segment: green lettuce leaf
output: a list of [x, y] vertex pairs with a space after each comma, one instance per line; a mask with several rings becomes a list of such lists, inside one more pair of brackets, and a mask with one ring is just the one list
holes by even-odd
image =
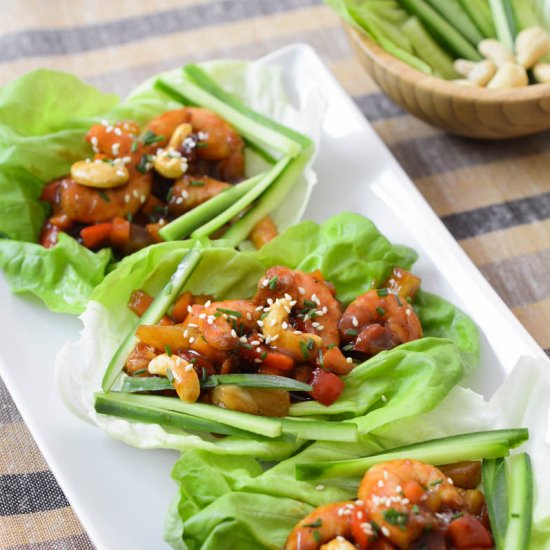
[[[79, 341], [65, 347], [58, 357], [57, 372], [63, 395], [70, 408], [82, 417], [92, 421], [113, 436], [140, 447], [196, 448], [218, 453], [229, 453], [256, 456], [268, 460], [286, 458], [304, 443], [287, 438], [272, 440], [230, 437], [223, 439], [189, 434], [96, 414], [93, 405], [93, 395], [100, 387], [101, 379], [110, 360], [120, 343], [136, 322], [136, 317], [126, 306], [133, 290], [141, 288], [153, 295], [158, 293], [193, 242], [170, 242], [151, 247], [125, 259], [95, 290], [83, 316], [84, 328]], [[362, 434], [395, 420], [430, 410], [440, 402], [456, 383], [478, 364], [479, 340], [474, 323], [455, 307], [435, 296], [424, 294], [419, 298], [418, 311], [422, 319], [426, 319], [426, 338], [400, 346], [376, 356], [357, 367], [346, 378], [346, 388], [338, 401], [328, 408], [314, 402], [293, 405], [290, 414], [298, 416], [312, 415], [334, 420], [353, 418]], [[223, 241], [202, 243], [202, 260], [184, 287], [195, 294], [211, 294], [217, 299], [244, 298], [253, 296], [258, 281], [268, 267], [279, 264], [306, 270], [318, 269], [334, 284], [339, 298], [347, 303], [372, 286], [377, 287], [388, 277], [394, 266], [409, 268], [416, 257], [413, 251], [401, 245], [393, 245], [381, 235], [372, 222], [356, 214], [343, 213], [322, 223], [305, 222], [289, 229], [257, 252], [240, 252], [223, 246]]]
[[[26, 270], [32, 263], [23, 261], [13, 263], [14, 243], [0, 238], [0, 263], [11, 289], [17, 292], [31, 293], [42, 299], [52, 311], [81, 313], [91, 291], [115, 265], [107, 252], [90, 253], [75, 241], [70, 247], [71, 254], [66, 254], [69, 244], [60, 245], [63, 250], [43, 250], [37, 254], [35, 243], [48, 212], [47, 205], [38, 200], [44, 185], [68, 173], [73, 162], [94, 154], [84, 138], [90, 126], [102, 120], [133, 119], [142, 124], [165, 111], [182, 106], [154, 87], [155, 80], [159, 77], [177, 87], [181, 76], [181, 68], [154, 77], [140, 85], [122, 104], [117, 96], [103, 93], [67, 73], [45, 70], [31, 72], [0, 89], [0, 234], [18, 242], [18, 254], [33, 256], [32, 270]], [[316, 90], [302, 91], [297, 110], [290, 104], [284, 92], [280, 73], [276, 68], [254, 63], [225, 61], [206, 63], [201, 65], [216, 81], [251, 107], [316, 139], [324, 111], [324, 101]], [[282, 230], [300, 219], [316, 179], [312, 171], [307, 169], [289, 194], [285, 207], [276, 209], [272, 217]], [[259, 157], [247, 150], [247, 174], [253, 174], [263, 170], [265, 165]]]
[[[323, 480], [322, 485], [296, 480], [294, 476], [296, 463], [332, 461], [367, 456], [385, 449], [435, 438], [476, 431], [520, 427], [529, 427], [530, 439], [518, 452], [528, 451], [533, 462], [536, 490], [532, 537], [529, 549], [534, 550], [548, 550], [550, 546], [550, 495], [544, 489], [550, 482], [550, 473], [547, 466], [550, 459], [550, 445], [549, 441], [550, 375], [547, 361], [523, 358], [489, 401], [469, 389], [456, 387], [432, 411], [396, 421], [377, 429], [357, 444], [317, 442], [275, 466], [264, 465], [265, 471], [261, 473], [249, 457], [224, 456], [223, 461], [213, 460], [209, 453], [185, 452], [175, 464], [172, 475], [178, 486], [178, 493], [169, 510], [166, 523], [165, 538], [174, 548], [212, 550], [219, 547], [218, 531], [227, 547], [239, 547], [243, 536], [255, 544], [244, 548], [270, 549], [282, 547], [292, 528], [314, 507], [337, 501], [356, 498], [359, 478]], [[196, 490], [203, 495], [190, 504], [190, 493]], [[200, 488], [196, 483], [197, 472], [205, 471]], [[274, 523], [271, 513], [278, 517]], [[222, 484], [219, 479], [230, 480]]]

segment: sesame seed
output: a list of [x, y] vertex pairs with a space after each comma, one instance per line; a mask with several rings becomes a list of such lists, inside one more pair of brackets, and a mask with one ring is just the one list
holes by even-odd
[[304, 288], [302, 287], [298, 287], [298, 291], [301, 295], [305, 295], [306, 292]]
[[188, 326], [190, 328], [198, 328], [198, 325], [194, 323], [189, 323]]
[[325, 325], [320, 325], [317, 327], [318, 331], [323, 331], [325, 327], [323, 326]]
[[288, 328], [288, 324], [286, 321], [282, 323], [281, 327], [286, 330]]
[[124, 177], [126, 175], [125, 171], [121, 170], [117, 170], [116, 173], [116, 175], [120, 177]]
[[384, 486], [384, 482], [381, 480], [379, 480], [378, 483], [378, 487], [383, 488]]
[[187, 308], [188, 313], [192, 313], [193, 309], [192, 311], [192, 306], [190, 305], [188, 305]]
[[189, 343], [192, 344], [195, 342], [195, 337], [192, 337], [189, 339]]
[[257, 353], [262, 353], [262, 349], [261, 347], [257, 347], [256, 350]]
[[269, 283], [269, 280], [267, 278], [262, 281], [262, 287], [267, 287]]
[[257, 308], [256, 306], [256, 311], [262, 311], [264, 309], [263, 306], [258, 306]]
[[235, 330], [233, 328], [230, 333], [233, 338], [237, 338], [237, 334]]
[[185, 366], [184, 370], [188, 372], [192, 370], [193, 370], [193, 365], [191, 364], [189, 364]]
[[388, 480], [386, 479], [388, 479], [388, 474], [387, 470], [384, 470], [383, 473], [384, 479]]
[[388, 528], [386, 526], [382, 526], [381, 529], [382, 534], [387, 537], [391, 536], [390, 535], [390, 532]]
[[247, 312], [246, 315], [247, 320], [250, 320], [248, 321], [252, 320], [252, 316], [250, 312]]
[[287, 293], [286, 292], [284, 296], [287, 300], [291, 301], [292, 299], [292, 297]]
[[352, 323], [354, 327], [357, 327], [359, 324], [357, 319], [354, 315], [352, 318]]
[[112, 154], [116, 156], [117, 155], [119, 154], [120, 147], [120, 143], [113, 143], [111, 147]]
[[204, 305], [205, 308], [208, 308], [211, 304], [211, 300], [208, 300]]
[[279, 338], [279, 334], [277, 334], [271, 338], [271, 342], [273, 342]]
[[261, 343], [257, 340], [254, 340], [250, 342], [250, 345], [255, 346], [257, 346]]
[[411, 309], [409, 308], [408, 307], [405, 311], [406, 315], [409, 316], [411, 315]]
[[263, 321], [259, 320], [257, 322], [258, 326], [263, 327], [264, 325]]
[[201, 313], [200, 315], [199, 313], [199, 318], [201, 319], [205, 319], [207, 315], [205, 313]]
[[129, 203], [130, 199], [131, 198], [129, 194], [125, 194], [124, 199], [125, 203]]
[[184, 338], [187, 338], [189, 334], [189, 332], [186, 328], [186, 330], [184, 330], [183, 334]]
[[119, 136], [123, 135], [122, 134], [122, 132], [120, 128], [116, 127], [115, 129], [114, 127], [114, 133]]
[[254, 361], [256, 363], [260, 363], [263, 361], [259, 358], [255, 358]]
[[453, 480], [451, 478], [447, 478], [448, 483], [452, 485], [454, 484]]
[[132, 193], [135, 198], [138, 198], [139, 196], [139, 194], [137, 190], [133, 190], [133, 192]]
[[352, 364], [353, 362], [352, 358], [351, 357], [347, 357], [349, 358], [346, 358], [346, 362], [349, 364]]
[[363, 517], [363, 513], [362, 511], [358, 511], [356, 515], [359, 520], [361, 520]]
[[178, 197], [175, 201], [175, 202], [177, 205], [181, 205], [184, 201], [182, 197]]
[[291, 313], [291, 311], [290, 307], [285, 305], [283, 309], [289, 314]]
[[302, 334], [302, 331], [298, 330], [293, 331], [294, 333], [294, 334], [298, 335]]
[[112, 125], [108, 125], [106, 129], [106, 133], [112, 133], [113, 129], [113, 126]]
[[187, 199], [189, 197], [189, 193], [187, 191], [183, 190], [181, 193], [181, 197], [184, 199]]

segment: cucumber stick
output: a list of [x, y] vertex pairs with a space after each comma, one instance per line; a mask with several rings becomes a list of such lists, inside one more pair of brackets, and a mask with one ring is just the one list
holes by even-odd
[[218, 215], [192, 233], [191, 238], [200, 238], [210, 235], [222, 227], [244, 210], [268, 188], [281, 174], [293, 159], [287, 155], [282, 158], [274, 165], [272, 169], [263, 176], [261, 180], [244, 195], [237, 200]]
[[172, 276], [161, 292], [160, 292], [142, 317], [138, 320], [113, 356], [104, 375], [102, 382], [102, 387], [104, 391], [109, 391], [122, 370], [127, 359], [138, 341], [135, 333], [139, 324], [155, 325], [161, 319], [180, 292], [183, 286], [190, 276], [200, 260], [201, 256], [200, 251], [191, 249], [183, 258]]
[[458, 0], [426, 0], [430, 5], [473, 45], [475, 46], [485, 37], [478, 29]]
[[129, 403], [119, 397], [121, 394], [117, 392], [96, 393], [94, 406], [97, 413], [147, 423], [159, 424], [165, 427], [178, 429], [212, 433], [223, 435], [230, 435], [250, 437], [250, 433], [224, 424], [185, 414], [168, 410], [147, 406], [134, 402]]
[[233, 204], [257, 185], [265, 175], [264, 173], [252, 177], [244, 181], [229, 188], [182, 215], [160, 229], [159, 233], [162, 238], [168, 241], [182, 239], [188, 236], [195, 230]]
[[310, 420], [287, 417], [282, 419], [283, 433], [294, 435], [299, 439], [312, 440], [351, 442], [357, 442], [357, 426], [349, 422], [338, 422]]
[[454, 68], [453, 60], [433, 39], [416, 17], [410, 17], [402, 26], [402, 31], [409, 39], [417, 56], [430, 65], [435, 75], [447, 79], [457, 78], [458, 76]]
[[[271, 375], [245, 373], [241, 374], [214, 375], [206, 378], [201, 384], [201, 388], [212, 388], [221, 385], [231, 385], [243, 387], [257, 388], [276, 389], [291, 391], [312, 391], [312, 386], [293, 379], [286, 377]], [[121, 391], [123, 392], [132, 393], [148, 391], [162, 391], [174, 389], [172, 382], [166, 378], [162, 377], [125, 377]]]
[[497, 35], [490, 8], [487, 0], [459, 0], [459, 1], [463, 8], [485, 38], [496, 38]]
[[448, 22], [424, 0], [399, 0], [400, 4], [421, 21], [428, 31], [437, 42], [452, 55], [456, 57], [474, 61], [482, 60], [482, 56], [478, 52], [475, 46]]
[[513, 16], [513, 12], [510, 0], [489, 0], [489, 3], [496, 29], [498, 40], [506, 46], [509, 50], [514, 51], [514, 39], [516, 35], [516, 28]]
[[260, 196], [253, 207], [242, 217], [232, 225], [224, 235], [223, 238], [230, 246], [236, 246], [247, 238], [255, 224], [267, 215], [272, 212], [281, 204], [305, 169], [313, 153], [313, 146], [301, 151], [299, 155], [290, 162], [279, 176]]
[[344, 461], [307, 464], [297, 464], [296, 469], [296, 477], [303, 480], [310, 479], [342, 477], [363, 475], [374, 464], [388, 460], [407, 458], [421, 460], [436, 465], [450, 463], [465, 460], [479, 460], [485, 458], [497, 458], [507, 456], [510, 448], [516, 447], [528, 438], [528, 432], [524, 428], [515, 430], [500, 430], [485, 432], [479, 432], [437, 439], [392, 449], [367, 457]]
[[530, 545], [530, 537], [532, 525], [533, 507], [533, 478], [532, 467], [529, 455], [524, 453], [510, 457], [509, 507], [508, 514], [508, 526], [504, 543], [501, 549], [506, 550], [527, 549]]
[[482, 476], [483, 490], [490, 521], [492, 532], [496, 547], [499, 549], [503, 548], [508, 522], [508, 474], [506, 464], [506, 460], [502, 458], [483, 460], [482, 467]]

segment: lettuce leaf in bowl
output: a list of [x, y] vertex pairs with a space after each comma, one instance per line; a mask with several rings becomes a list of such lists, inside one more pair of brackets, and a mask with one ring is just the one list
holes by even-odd
[[[90, 252], [75, 241], [70, 244], [63, 238], [57, 248], [38, 250], [36, 245], [43, 222], [48, 214], [46, 206], [39, 198], [43, 187], [48, 183], [67, 174], [74, 162], [93, 155], [91, 148], [84, 138], [90, 126], [104, 120], [132, 119], [142, 124], [167, 110], [180, 108], [181, 104], [156, 87], [155, 82], [160, 79], [177, 89], [182, 79], [182, 68], [153, 76], [135, 89], [122, 104], [116, 95], [103, 93], [67, 73], [45, 70], [31, 72], [0, 89], [0, 253], [0, 266], [12, 291], [20, 293], [30, 292], [42, 299], [52, 311], [82, 314], [91, 292], [116, 265], [107, 251]], [[279, 69], [258, 62], [225, 61], [205, 63], [200, 66], [215, 82], [256, 111], [306, 134], [317, 142], [325, 104], [320, 92], [312, 87], [302, 89], [294, 106], [287, 98]], [[285, 229], [300, 219], [316, 179], [312, 171], [307, 167], [287, 195], [288, 200], [282, 209], [273, 204], [272, 217], [280, 229]], [[247, 147], [247, 176], [264, 170], [266, 162]], [[22, 256], [31, 256], [33, 261], [23, 261]]]
[[[135, 324], [136, 316], [126, 307], [132, 292], [139, 287], [154, 296], [161, 290], [186, 252], [198, 243], [185, 241], [161, 244], [141, 251], [125, 259], [94, 291], [82, 319], [84, 327], [80, 340], [65, 347], [57, 358], [57, 376], [64, 399], [75, 413], [99, 426], [112, 436], [139, 447], [199, 448], [218, 453], [228, 453], [280, 460], [300, 447], [305, 442], [284, 437], [275, 439], [230, 437], [217, 439], [99, 414], [94, 410], [94, 392], [100, 389], [103, 375], [118, 346]], [[479, 338], [474, 323], [454, 306], [435, 296], [426, 295], [418, 301], [418, 312], [422, 321], [426, 319], [426, 337], [380, 354], [358, 366], [345, 378], [346, 388], [338, 401], [329, 407], [310, 402], [293, 405], [291, 415], [316, 417], [328, 420], [353, 419], [361, 435], [395, 420], [431, 410], [479, 361]], [[268, 267], [279, 264], [306, 270], [320, 269], [324, 276], [334, 284], [338, 296], [345, 304], [372, 286], [377, 287], [387, 278], [396, 265], [409, 270], [417, 255], [407, 247], [392, 244], [380, 233], [372, 222], [356, 214], [344, 213], [322, 223], [304, 222], [288, 230], [257, 252], [241, 252], [223, 246], [223, 241], [200, 243], [202, 259], [184, 287], [195, 294], [211, 294], [217, 299], [248, 298], [254, 294], [257, 283]]]

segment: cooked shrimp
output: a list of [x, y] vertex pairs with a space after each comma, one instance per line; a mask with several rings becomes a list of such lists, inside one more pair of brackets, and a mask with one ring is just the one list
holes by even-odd
[[150, 195], [152, 186], [152, 177], [150, 173], [143, 174], [135, 170], [131, 170], [129, 182], [122, 186], [110, 189], [98, 189], [80, 185], [70, 178], [66, 178], [61, 182], [59, 196], [61, 210], [73, 221], [89, 224], [107, 222], [116, 217], [124, 217], [136, 214]]
[[141, 143], [136, 139], [139, 132], [139, 127], [135, 122], [129, 121], [123, 121], [112, 124], [105, 122], [92, 126], [86, 136], [86, 141], [90, 142], [95, 153], [104, 155], [111, 159], [127, 157], [132, 159], [132, 164], [136, 164], [139, 160], [143, 152]]
[[279, 350], [289, 355], [294, 359], [298, 361], [304, 361], [317, 356], [318, 350], [322, 347], [323, 341], [318, 335], [311, 333], [304, 333], [300, 331], [295, 331], [288, 323], [293, 301], [286, 298], [278, 298], [270, 307], [266, 317], [263, 320], [263, 333], [267, 340]]
[[230, 184], [205, 176], [200, 177], [185, 175], [184, 177], [176, 181], [172, 189], [171, 197], [168, 205], [169, 211], [172, 216], [176, 217], [192, 209], [232, 186]]
[[348, 306], [339, 322], [340, 336], [346, 344], [352, 343], [354, 350], [370, 356], [377, 354], [381, 351], [391, 349], [396, 346], [422, 337], [422, 329], [419, 319], [411, 306], [406, 302], [401, 301], [397, 296], [385, 289], [380, 290], [371, 290], [361, 295]]
[[284, 550], [318, 550], [322, 544], [326, 543], [339, 536], [347, 539], [351, 537], [351, 519], [354, 508], [353, 502], [349, 501], [344, 501], [319, 507], [299, 522], [294, 528], [290, 534], [285, 544]]
[[332, 287], [325, 281], [319, 273], [309, 274], [294, 270], [284, 266], [275, 266], [270, 268], [259, 282], [257, 292], [254, 298], [254, 302], [259, 305], [267, 304], [269, 299], [274, 300], [288, 295], [295, 304], [296, 309], [300, 310], [295, 321], [301, 323], [300, 331], [319, 335], [325, 346], [340, 344], [340, 337], [338, 329], [338, 322], [342, 313], [341, 305], [334, 295]]
[[237, 347], [240, 341], [239, 337], [246, 331], [250, 332], [258, 329], [258, 322], [260, 314], [252, 302], [245, 300], [226, 300], [228, 301], [214, 302], [204, 308], [202, 321], [202, 335], [209, 346], [213, 347], [217, 350], [229, 351]]
[[436, 513], [447, 510], [461, 510], [464, 506], [464, 501], [455, 487], [441, 471], [434, 466], [415, 460], [395, 460], [373, 466], [364, 476], [358, 491], [358, 497], [363, 502], [367, 514], [380, 528], [383, 535], [399, 548], [405, 549], [426, 530], [437, 527], [440, 520]]
[[263, 218], [258, 222], [254, 226], [248, 237], [257, 250], [278, 236], [278, 231], [276, 226], [271, 217], [268, 215]]
[[405, 299], [409, 298], [413, 299], [421, 284], [421, 279], [409, 272], [399, 267], [395, 267], [390, 276], [384, 283], [382, 286], [389, 289], [392, 293], [397, 294], [400, 298]]
[[[184, 123], [191, 124], [196, 139], [188, 140], [189, 147], [199, 160], [212, 161], [218, 161], [217, 168], [218, 175], [225, 181], [236, 182], [244, 177], [244, 143], [242, 139], [232, 126], [217, 114], [205, 108], [186, 107], [181, 109], [168, 112], [152, 120], [147, 127], [158, 136], [164, 136], [164, 140], [158, 142], [158, 146], [164, 146], [178, 126]], [[184, 142], [183, 149], [187, 146]]]

